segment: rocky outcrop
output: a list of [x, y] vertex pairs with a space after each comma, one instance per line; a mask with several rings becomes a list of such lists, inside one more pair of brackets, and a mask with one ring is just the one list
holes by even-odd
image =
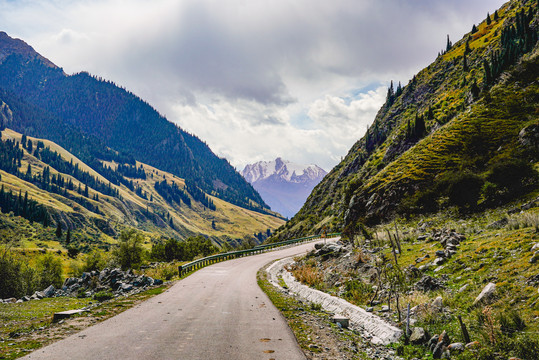
[[112, 292], [115, 296], [128, 295], [145, 290], [151, 286], [164, 284], [162, 280], [142, 275], [135, 275], [131, 270], [123, 271], [120, 268], [112, 269], [107, 268], [101, 271], [84, 272], [81, 277], [73, 277], [67, 278], [61, 288], [57, 289], [52, 285], [41, 291], [36, 291], [32, 296], [25, 296], [18, 300], [13, 298], [1, 300], [0, 302], [7, 303], [22, 302], [32, 300], [39, 300], [45, 298], [68, 296], [91, 297], [96, 293], [102, 291]]

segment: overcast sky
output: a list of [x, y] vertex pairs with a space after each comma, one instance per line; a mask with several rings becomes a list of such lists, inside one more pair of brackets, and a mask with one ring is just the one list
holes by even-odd
[[433, 61], [446, 42], [446, 34], [454, 42], [506, 1], [500, 0], [183, 0], [22, 0], [12, 1], [0, 0], [0, 30], [25, 41], [69, 74], [85, 71], [113, 81], [145, 99], [173, 122], [207, 142], [215, 153], [226, 158], [240, 171], [247, 163], [279, 157], [305, 164], [315, 163], [328, 170], [338, 163], [354, 142], [362, 136], [385, 99], [386, 90], [390, 80], [406, 84], [413, 75]]

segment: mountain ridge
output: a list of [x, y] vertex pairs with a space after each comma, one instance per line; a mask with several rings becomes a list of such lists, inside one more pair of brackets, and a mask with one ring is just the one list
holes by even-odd
[[249, 164], [243, 169], [242, 174], [253, 186], [261, 195], [265, 201], [274, 210], [289, 218], [295, 214], [299, 209], [316, 184], [318, 184], [327, 173], [326, 171], [314, 164], [306, 165], [297, 164], [278, 157], [272, 161], [260, 161], [253, 164]]
[[[533, 138], [538, 121], [536, 116], [537, 86], [533, 81], [537, 75], [538, 51], [537, 40], [538, 28], [537, 3], [532, 1], [510, 1], [497, 11], [497, 19], [484, 20], [455, 44], [451, 44], [428, 66], [416, 74], [406, 86], [389, 86], [386, 100], [363, 138], [355, 143], [341, 163], [336, 166], [313, 191], [298, 214], [279, 230], [273, 240], [303, 235], [307, 229], [338, 231], [355, 228], [360, 223], [374, 224], [391, 220], [396, 217], [435, 211], [455, 206], [465, 212], [500, 204], [535, 188], [533, 178], [519, 179], [513, 190], [499, 175], [502, 169], [514, 169], [506, 172], [529, 173], [530, 164], [537, 164], [537, 151], [522, 141], [520, 134]], [[459, 200], [457, 189], [472, 191]]]
[[[3, 93], [3, 102], [7, 105], [25, 107], [29, 115], [6, 119], [7, 125], [27, 135], [50, 139], [57, 142], [93, 166], [93, 158], [100, 158], [111, 149], [122, 154], [168, 171], [197, 184], [203, 191], [247, 208], [263, 211], [267, 207], [259, 195], [226, 160], [216, 156], [207, 145], [195, 136], [186, 132], [163, 117], [144, 100], [112, 83], [83, 72], [68, 76], [59, 68], [33, 50], [30, 46], [20, 40], [11, 39], [4, 32], [1, 50], [4, 55], [0, 62], [0, 87]], [[90, 146], [77, 140], [82, 137], [91, 142]]]

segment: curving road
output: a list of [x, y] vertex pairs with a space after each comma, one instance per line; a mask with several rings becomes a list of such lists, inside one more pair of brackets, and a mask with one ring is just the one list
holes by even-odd
[[285, 320], [257, 285], [256, 276], [257, 271], [272, 260], [304, 253], [313, 248], [314, 242], [285, 249], [219, 263], [202, 269], [180, 281], [164, 293], [154, 297], [143, 303], [116, 316], [30, 354], [23, 359], [180, 359], [184, 360], [199, 359], [273, 359], [292, 360], [305, 358]]

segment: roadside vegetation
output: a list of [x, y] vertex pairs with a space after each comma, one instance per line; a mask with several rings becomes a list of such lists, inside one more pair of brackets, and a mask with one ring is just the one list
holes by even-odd
[[[405, 329], [408, 304], [411, 309], [411, 333], [414, 328], [422, 328], [426, 334], [423, 340], [415, 339], [413, 345], [406, 336], [400, 344], [394, 346], [398, 354], [406, 359], [431, 358], [434, 352], [427, 342], [434, 336], [445, 332], [452, 343], [463, 343], [462, 351], [451, 351], [451, 359], [506, 359], [513, 357], [524, 359], [539, 359], [539, 244], [539, 204], [536, 199], [511, 206], [464, 216], [456, 206], [438, 214], [416, 216], [373, 227], [363, 227], [342, 239], [343, 249], [334, 253], [313, 252], [299, 261], [290, 269], [298, 280], [312, 287], [343, 298], [376, 314]], [[479, 295], [492, 282], [496, 290], [487, 297], [477, 301]], [[460, 239], [457, 246], [448, 246], [451, 236]], [[469, 338], [464, 335], [459, 316], [466, 328]]]

